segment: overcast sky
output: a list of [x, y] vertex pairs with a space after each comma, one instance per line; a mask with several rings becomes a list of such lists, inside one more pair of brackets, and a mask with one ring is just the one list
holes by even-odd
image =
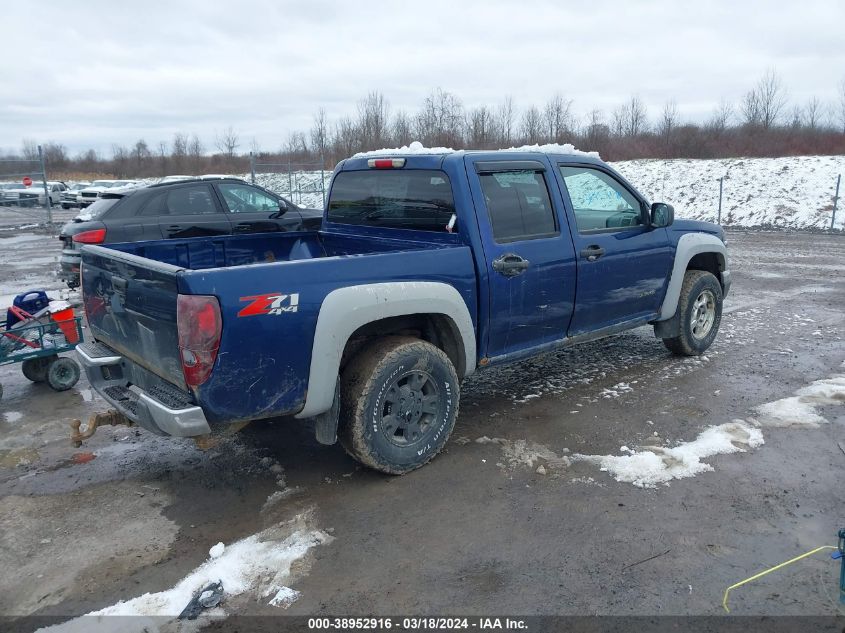
[[684, 2], [680, 0], [621, 2], [579, 2], [523, 0], [326, 1], [182, 1], [47, 0], [36, 3], [7, 2], [1, 10], [3, 44], [0, 56], [0, 148], [18, 148], [23, 138], [64, 143], [73, 153], [91, 147], [108, 154], [113, 142], [129, 144], [143, 137], [152, 148], [178, 131], [197, 133], [211, 150], [215, 135], [231, 124], [240, 135], [244, 152], [253, 136], [263, 149], [278, 149], [292, 130], [307, 129], [317, 108], [324, 107], [331, 119], [354, 112], [356, 102], [370, 90], [383, 91], [392, 109], [414, 111], [427, 93], [437, 86], [457, 94], [467, 107], [498, 103], [505, 94], [513, 95], [518, 106], [540, 105], [557, 91], [574, 100], [575, 111], [582, 115], [594, 107], [610, 110], [632, 94], [639, 94], [654, 117], [667, 99], [675, 99], [683, 119], [704, 120], [721, 98], [735, 102], [770, 66], [776, 69], [794, 102], [802, 103], [815, 94], [825, 102], [835, 102], [837, 83], [845, 77], [845, 4], [842, 0]]

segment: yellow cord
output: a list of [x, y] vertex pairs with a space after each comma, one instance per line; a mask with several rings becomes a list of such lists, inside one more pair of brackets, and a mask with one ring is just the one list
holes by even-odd
[[830, 549], [837, 550], [838, 546], [820, 546], [810, 551], [758, 573], [746, 579], [732, 585], [725, 590], [722, 605], [726, 612], [730, 613], [727, 603], [730, 591], [752, 581], [816, 553], [826, 549]]

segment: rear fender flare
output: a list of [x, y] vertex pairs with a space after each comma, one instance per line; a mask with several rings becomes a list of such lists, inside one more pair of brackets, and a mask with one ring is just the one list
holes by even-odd
[[676, 250], [674, 263], [670, 279], [657, 322], [671, 319], [676, 313], [685, 274], [689, 263], [695, 255], [703, 253], [715, 253], [719, 262], [720, 271], [728, 271], [728, 258], [726, 246], [717, 236], [705, 233], [689, 233], [682, 236], [679, 241]]
[[476, 343], [474, 326], [465, 301], [454, 287], [441, 282], [392, 282], [360, 285], [337, 289], [329, 293], [323, 301], [316, 324], [305, 405], [295, 418], [309, 418], [328, 411], [332, 406], [343, 352], [351, 335], [362, 326], [385, 318], [416, 314], [442, 315], [450, 319], [455, 325], [460, 336], [465, 358], [466, 375], [471, 374], [476, 366]]

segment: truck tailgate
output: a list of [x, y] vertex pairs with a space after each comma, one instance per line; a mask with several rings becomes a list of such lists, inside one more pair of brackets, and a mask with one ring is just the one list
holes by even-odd
[[82, 285], [85, 308], [90, 329], [94, 337], [137, 364], [171, 383], [185, 389], [185, 383], [179, 356], [177, 324], [177, 275], [182, 269], [176, 266], [98, 246], [85, 246], [82, 251]]

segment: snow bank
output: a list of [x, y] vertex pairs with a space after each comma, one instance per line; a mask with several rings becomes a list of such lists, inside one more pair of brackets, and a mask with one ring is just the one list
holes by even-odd
[[719, 454], [743, 452], [751, 448], [756, 448], [764, 443], [762, 432], [740, 420], [705, 429], [694, 441], [682, 443], [673, 448], [657, 447], [645, 447], [639, 451], [627, 451], [631, 454], [618, 456], [610, 455], [600, 456], [576, 454], [572, 456], [572, 461], [584, 461], [596, 464], [603, 471], [609, 472], [617, 481], [629, 483], [641, 488], [654, 487], [658, 484], [666, 484], [673, 479], [692, 477], [700, 473], [714, 470], [712, 466], [700, 460]]
[[816, 410], [818, 406], [845, 403], [845, 374], [839, 374], [829, 378], [815, 381], [809, 385], [796, 391], [795, 395], [758, 406], [754, 410], [757, 415], [757, 421], [761, 426], [778, 427], [804, 427], [815, 428], [828, 422], [825, 418], [818, 414]]
[[[158, 631], [162, 622], [153, 620], [157, 616], [177, 617], [199, 589], [212, 582], [222, 581], [225, 599], [253, 590], [261, 590], [261, 586], [268, 587], [260, 593], [266, 596], [276, 594], [270, 602], [279, 605], [289, 604], [294, 592], [283, 584], [289, 577], [292, 563], [301, 558], [314, 546], [330, 542], [334, 538], [324, 532], [310, 528], [308, 515], [299, 515], [289, 523], [271, 528], [236, 542], [222, 549], [216, 546], [211, 549], [219, 555], [210, 558], [170, 589], [154, 593], [148, 593], [101, 609], [67, 622], [40, 630], [67, 633], [86, 633], [91, 630], [139, 631]], [[221, 608], [206, 611], [210, 617], [226, 615]], [[142, 616], [131, 619], [117, 618], [111, 620], [102, 616]]]

